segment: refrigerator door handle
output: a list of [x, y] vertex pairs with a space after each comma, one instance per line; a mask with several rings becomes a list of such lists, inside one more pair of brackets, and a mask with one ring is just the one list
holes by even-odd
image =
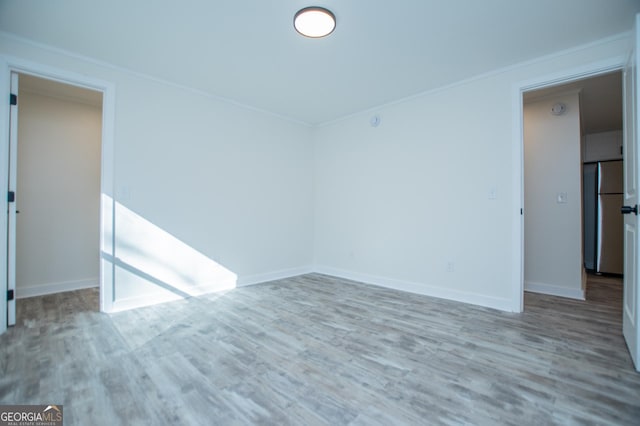
[[621, 209], [621, 213], [624, 214], [629, 214], [634, 213], [632, 214], [638, 215], [638, 205], [634, 205], [633, 207], [629, 206], [622, 206]]

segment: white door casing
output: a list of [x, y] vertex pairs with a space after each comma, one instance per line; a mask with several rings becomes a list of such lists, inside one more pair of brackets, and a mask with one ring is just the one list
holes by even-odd
[[[113, 263], [108, 259], [113, 258], [114, 238], [114, 140], [115, 118], [115, 85], [110, 82], [70, 71], [11, 57], [0, 55], [0, 92], [7, 101], [11, 90], [11, 75], [15, 73], [29, 74], [40, 77], [103, 92], [102, 137], [100, 235], [100, 311], [111, 312], [113, 308], [113, 292], [114, 284]], [[8, 190], [10, 130], [10, 111], [9, 102], [0, 104], [0, 183], [4, 191]], [[8, 214], [0, 216], [0, 294], [6, 295], [8, 287], [8, 271], [9, 255], [8, 251], [9, 237]], [[0, 334], [6, 331], [8, 320], [8, 303], [0, 301]], [[0, 200], [0, 207], [9, 211], [6, 194]]]
[[[14, 194], [14, 200], [8, 204], [7, 255], [7, 290], [14, 295], [7, 303], [7, 326], [15, 325], [16, 321], [16, 237], [17, 202], [18, 194], [16, 194], [17, 182], [17, 154], [18, 132], [18, 108], [17, 103], [10, 106], [9, 141], [9, 165], [8, 188], [9, 193]], [[17, 97], [19, 78], [17, 73], [11, 72], [11, 94]]]
[[640, 15], [636, 15], [632, 51], [623, 71], [624, 119], [624, 138], [623, 142], [624, 164], [624, 200], [625, 206], [636, 207], [636, 214], [625, 214], [624, 221], [624, 279], [623, 302], [623, 334], [636, 369], [640, 372], [640, 343], [638, 321], [640, 301], [639, 295], [638, 274], [640, 236], [637, 211], [639, 182], [638, 177], [638, 130], [639, 126], [638, 95], [638, 54], [640, 22]]
[[[0, 102], [0, 188], [2, 192], [8, 190], [8, 174], [9, 160], [8, 156], [9, 138], [10, 107], [9, 102]], [[3, 214], [8, 211], [8, 202], [6, 196], [0, 196], [0, 208], [3, 212], [0, 216], [0, 295], [5, 295], [7, 292], [7, 249], [8, 214]], [[8, 66], [4, 58], [0, 56], [0, 95], [0, 99], [8, 100], [10, 95], [10, 75]], [[0, 304], [0, 334], [4, 333], [7, 328], [7, 305], [4, 300]]]

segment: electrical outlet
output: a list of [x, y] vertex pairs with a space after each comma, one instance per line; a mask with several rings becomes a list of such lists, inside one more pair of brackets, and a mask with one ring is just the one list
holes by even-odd
[[493, 200], [497, 199], [497, 188], [494, 186], [493, 186], [489, 189], [488, 194], [488, 199]]
[[454, 272], [454, 263], [452, 262], [448, 262], [446, 266], [447, 273], [448, 272]]

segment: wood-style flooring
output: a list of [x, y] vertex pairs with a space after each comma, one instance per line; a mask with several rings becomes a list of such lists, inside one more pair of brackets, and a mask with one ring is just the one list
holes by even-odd
[[111, 315], [98, 313], [98, 290], [84, 290], [18, 301], [18, 324], [0, 337], [0, 404], [64, 404], [65, 425], [239, 425], [251, 424], [296, 425], [457, 425], [640, 424], [640, 374], [635, 373], [621, 333], [621, 285], [593, 280], [589, 286], [587, 302], [526, 293], [524, 314], [511, 314], [475, 306], [405, 293], [315, 274], [298, 277]]

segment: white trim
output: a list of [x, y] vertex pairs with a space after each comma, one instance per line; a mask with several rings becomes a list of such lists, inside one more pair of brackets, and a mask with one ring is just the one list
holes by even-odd
[[313, 127], [312, 124], [254, 106], [249, 105], [232, 99], [210, 93], [205, 91], [140, 72], [124, 67], [83, 55], [74, 52], [31, 40], [5, 31], [0, 31], [0, 37], [4, 37], [13, 41], [29, 45], [33, 47], [81, 61], [139, 78], [172, 87], [201, 96], [236, 106], [240, 108], [268, 115], [289, 122], [307, 127]]
[[568, 298], [586, 301], [585, 292], [583, 289], [569, 288], [545, 283], [541, 283], [526, 281], [524, 287], [524, 291]]
[[[494, 297], [479, 294], [448, 289], [427, 284], [371, 275], [319, 265], [314, 267], [308, 266], [246, 276], [238, 280], [237, 286], [230, 282], [226, 285], [204, 286], [200, 287], [194, 297], [201, 296], [207, 294], [219, 293], [231, 290], [235, 287], [251, 286], [312, 273], [316, 273], [405, 292], [481, 306], [509, 312], [513, 312], [511, 299]], [[163, 293], [151, 296], [145, 295], [117, 300], [113, 305], [112, 313], [184, 299], [180, 295]], [[526, 291], [539, 293], [581, 300], [585, 300], [584, 290], [578, 289], [573, 289], [549, 284], [526, 282]]]
[[[107, 312], [111, 310], [113, 299], [113, 280], [114, 276], [101, 252], [107, 252], [113, 257], [113, 244], [107, 237], [112, 235], [114, 216], [112, 209], [105, 209], [105, 198], [112, 198], [114, 193], [114, 150], [115, 142], [114, 138], [115, 120], [115, 87], [113, 83], [73, 72], [9, 56], [0, 55], [0, 75], [3, 81], [0, 93], [5, 92], [8, 99], [9, 77], [11, 72], [22, 73], [102, 92], [103, 96], [102, 116], [101, 165], [101, 188], [100, 247], [101, 253], [100, 266], [100, 310]], [[2, 137], [0, 148], [5, 152], [5, 145], [8, 141], [8, 102], [0, 104], [0, 133]], [[0, 266], [0, 272], [5, 271], [2, 275], [0, 289], [6, 288], [6, 266]], [[3, 176], [7, 174], [6, 166], [3, 162], [0, 166], [0, 183], [4, 181]], [[0, 241], [6, 241], [6, 220], [0, 231]], [[6, 254], [3, 250], [1, 259], [6, 259]], [[0, 208], [6, 205], [6, 196]]]
[[626, 60], [626, 55], [621, 55], [562, 71], [556, 72], [522, 81], [513, 85], [523, 92], [551, 87], [593, 77], [615, 71], [621, 70]]
[[[208, 294], [222, 293], [235, 289], [233, 288], [255, 285], [277, 280], [289, 278], [307, 274], [314, 272], [311, 266], [301, 267], [281, 270], [259, 274], [245, 276], [238, 279], [219, 282], [211, 285], [204, 285], [196, 287], [190, 287], [190, 297], [199, 297]], [[146, 294], [114, 301], [112, 309], [108, 312], [114, 313], [137, 308], [186, 299], [179, 295], [168, 292], [164, 292], [151, 295]]]
[[227, 280], [220, 280], [213, 284], [204, 284], [197, 286], [189, 286], [189, 296], [185, 297], [169, 291], [152, 294], [142, 294], [132, 297], [115, 300], [109, 313], [113, 313], [156, 305], [164, 303], [187, 299], [193, 297], [201, 297], [208, 294], [221, 293], [232, 290], [237, 287], [235, 279], [229, 279]]
[[182, 297], [168, 292], [154, 295], [144, 295], [128, 298], [119, 299], [113, 302], [111, 309], [106, 313], [114, 313], [156, 305], [185, 299]]
[[517, 312], [522, 312], [524, 308], [523, 295], [525, 290], [524, 273], [524, 216], [520, 214], [520, 209], [524, 207], [524, 144], [523, 121], [523, 92], [554, 86], [600, 75], [622, 69], [627, 59], [623, 56], [617, 56], [600, 61], [515, 83], [512, 87], [512, 108], [513, 114], [512, 126], [513, 144], [512, 193], [513, 203], [512, 207], [514, 214], [512, 224], [512, 268], [513, 290], [511, 305], [520, 309], [513, 309]]
[[[580, 96], [585, 89], [581, 87], [562, 91], [553, 91], [553, 93], [539, 94], [541, 93], [534, 93], [528, 97], [526, 103], [535, 103], [537, 102], [554, 100], [563, 97], [575, 95]], [[529, 92], [529, 90], [526, 91]]]
[[[10, 97], [10, 71], [5, 58], [0, 55], [0, 99], [6, 100], [0, 104], [0, 188], [4, 189], [8, 188], [9, 152], [9, 142], [10, 136], [9, 132], [10, 108], [9, 103], [5, 101]], [[0, 295], [6, 295], [8, 287], [7, 267], [8, 219], [8, 215], [3, 213], [0, 216]], [[3, 301], [0, 304], [0, 334], [5, 333], [7, 326], [7, 310], [8, 304]], [[9, 212], [7, 196], [0, 196], [0, 211], [5, 212]]]
[[512, 198], [513, 202], [512, 209], [512, 248], [511, 253], [512, 275], [511, 279], [514, 287], [512, 291], [512, 307], [515, 312], [522, 312], [524, 309], [524, 292], [523, 288], [524, 276], [524, 213], [524, 169], [523, 116], [523, 91], [518, 87], [514, 92], [512, 103], [512, 111], [514, 111], [512, 128], [513, 134], [512, 139], [521, 143], [514, 143], [512, 151]]
[[237, 286], [240, 287], [254, 285], [277, 280], [284, 279], [307, 274], [315, 272], [312, 266], [305, 266], [301, 267], [275, 271], [266, 273], [243, 276], [238, 278]]
[[415, 99], [467, 84], [475, 81], [492, 77], [500, 74], [582, 51], [630, 37], [631, 32], [627, 31], [588, 43], [496, 69], [464, 79], [430, 89], [411, 95], [349, 114], [335, 119], [313, 124], [246, 104], [234, 100], [181, 84], [176, 83], [127, 68], [115, 65], [108, 62], [86, 56], [70, 51], [39, 42], [4, 31], [0, 31], [0, 36], [16, 42], [26, 44], [44, 50], [113, 70], [158, 83], [163, 84], [243, 108], [273, 116], [305, 127], [314, 128], [329, 126], [348, 119]]
[[28, 286], [18, 287], [16, 290], [16, 298], [20, 299], [64, 292], [78, 290], [82, 289], [99, 287], [99, 278], [96, 277], [91, 279], [79, 280], [62, 282], [41, 284], [32, 286]]
[[459, 302], [482, 306], [504, 311], [512, 311], [512, 304], [510, 299], [494, 297], [473, 293], [439, 287], [427, 284], [377, 276], [339, 269], [326, 266], [319, 265], [314, 268], [316, 273], [322, 274], [386, 288]]

